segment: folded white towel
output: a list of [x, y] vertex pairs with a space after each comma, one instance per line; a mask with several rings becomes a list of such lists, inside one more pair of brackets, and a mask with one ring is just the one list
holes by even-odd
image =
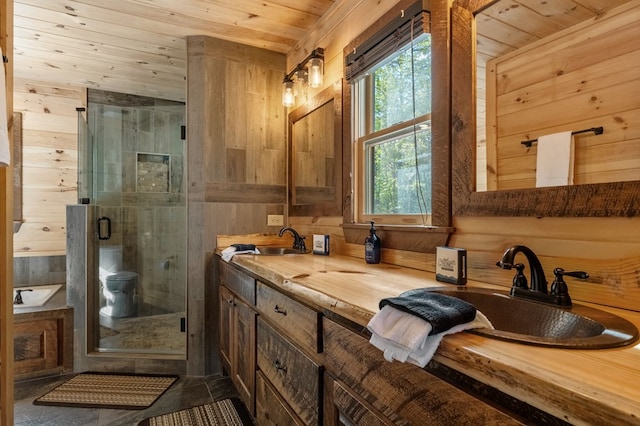
[[415, 351], [421, 348], [432, 329], [432, 325], [420, 317], [406, 313], [387, 304], [371, 319], [367, 327], [374, 334], [381, 338], [409, 351]]
[[[438, 334], [430, 336], [428, 334], [431, 330], [431, 324], [411, 314], [400, 311], [390, 306], [386, 306], [370, 320], [368, 327], [372, 334], [370, 343], [382, 351], [386, 360], [390, 362], [394, 360], [411, 363], [422, 367], [426, 366], [435, 353], [442, 339], [446, 335], [455, 333], [474, 328], [494, 328], [489, 320], [480, 311], [476, 311], [476, 316], [473, 321], [455, 326], [448, 330]], [[399, 318], [407, 316], [415, 318], [423, 323], [422, 324], [409, 318]], [[387, 312], [381, 312], [388, 308], [396, 312], [391, 313]], [[402, 334], [401, 326], [407, 326]], [[380, 334], [373, 330], [379, 330]]]
[[233, 257], [234, 256], [240, 254], [260, 254], [260, 252], [257, 248], [253, 250], [243, 250], [239, 251], [235, 248], [237, 247], [230, 246], [225, 249], [221, 252], [221, 256], [222, 258], [225, 262], [229, 262]]
[[568, 185], [573, 184], [574, 164], [574, 155], [573, 138], [571, 130], [542, 136], [538, 137], [537, 150], [536, 187], [542, 187]]

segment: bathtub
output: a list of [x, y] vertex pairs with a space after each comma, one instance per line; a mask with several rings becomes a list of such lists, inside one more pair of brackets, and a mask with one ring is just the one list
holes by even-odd
[[18, 311], [22, 309], [38, 307], [43, 306], [50, 298], [54, 296], [59, 289], [63, 287], [63, 284], [53, 284], [51, 285], [31, 286], [14, 288], [13, 297], [15, 301], [18, 289], [20, 290], [23, 304], [13, 304], [14, 311]]

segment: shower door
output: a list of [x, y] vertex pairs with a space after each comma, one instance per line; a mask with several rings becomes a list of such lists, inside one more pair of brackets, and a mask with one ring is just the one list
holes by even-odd
[[185, 144], [183, 137], [185, 107], [183, 103], [90, 90], [87, 112], [87, 123], [92, 147], [86, 151], [91, 153], [92, 173], [78, 173], [91, 178], [90, 199], [83, 201], [95, 205], [93, 261], [94, 267], [88, 286], [94, 286], [87, 294], [88, 332], [94, 331], [88, 342], [93, 342], [92, 352], [116, 352], [182, 355], [186, 353], [185, 313], [186, 289], [186, 205], [184, 181]]

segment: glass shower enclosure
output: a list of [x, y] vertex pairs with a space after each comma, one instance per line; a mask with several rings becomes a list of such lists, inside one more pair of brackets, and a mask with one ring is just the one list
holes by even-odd
[[184, 103], [89, 89], [87, 109], [79, 112], [79, 155], [78, 190], [80, 203], [90, 205], [94, 217], [88, 239], [92, 249], [87, 251], [93, 259], [87, 259], [88, 271], [86, 302], [88, 352], [106, 353], [115, 352], [174, 355], [186, 355], [186, 229]]

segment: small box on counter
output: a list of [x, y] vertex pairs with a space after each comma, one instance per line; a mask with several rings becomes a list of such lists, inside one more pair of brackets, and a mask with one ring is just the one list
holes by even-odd
[[436, 247], [436, 280], [458, 285], [465, 285], [467, 281], [467, 254], [465, 249], [450, 247]]
[[322, 255], [329, 255], [330, 248], [329, 245], [329, 235], [323, 235], [313, 234], [313, 254]]

